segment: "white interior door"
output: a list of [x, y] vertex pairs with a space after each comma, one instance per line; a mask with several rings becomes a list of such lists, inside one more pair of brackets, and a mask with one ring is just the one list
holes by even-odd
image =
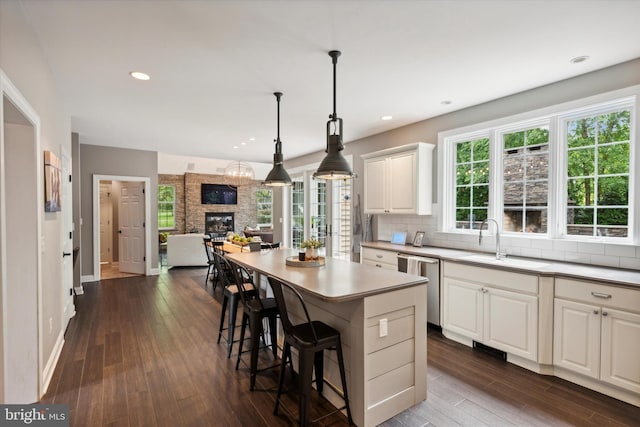
[[62, 238], [63, 266], [62, 271], [63, 277], [62, 281], [63, 285], [62, 293], [63, 299], [63, 329], [66, 328], [70, 318], [75, 314], [75, 310], [72, 291], [73, 287], [73, 223], [72, 200], [72, 188], [71, 159], [68, 150], [63, 147], [61, 156], [62, 164], [62, 184], [61, 202], [63, 223], [62, 230], [63, 235]]
[[144, 219], [145, 215], [144, 208], [144, 182], [120, 182], [120, 194], [118, 208], [119, 230], [119, 268], [121, 272], [144, 274], [145, 270], [145, 229]]
[[113, 230], [112, 226], [113, 222], [113, 213], [111, 197], [112, 188], [111, 183], [106, 181], [100, 183], [100, 263], [113, 262]]

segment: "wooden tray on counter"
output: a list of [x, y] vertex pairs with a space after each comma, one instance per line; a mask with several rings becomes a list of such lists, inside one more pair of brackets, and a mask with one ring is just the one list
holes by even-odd
[[286, 265], [296, 267], [319, 267], [325, 265], [325, 257], [319, 257], [315, 260], [304, 261], [300, 261], [297, 256], [295, 257], [290, 257], [286, 258]]

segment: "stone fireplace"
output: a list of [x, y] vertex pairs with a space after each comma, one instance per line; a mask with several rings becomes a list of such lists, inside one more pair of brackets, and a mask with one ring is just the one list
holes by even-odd
[[229, 231], [234, 232], [234, 212], [207, 212], [205, 215], [205, 226], [204, 233], [212, 235], [214, 237], [225, 237]]

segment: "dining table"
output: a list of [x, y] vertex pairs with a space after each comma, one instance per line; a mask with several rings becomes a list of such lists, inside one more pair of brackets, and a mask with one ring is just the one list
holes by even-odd
[[[256, 283], [265, 283], [265, 277], [273, 277], [296, 288], [303, 297], [311, 318], [325, 322], [339, 331], [341, 335], [349, 398], [353, 420], [357, 426], [375, 426], [426, 399], [426, 370], [427, 366], [426, 319], [427, 278], [336, 258], [324, 257], [306, 264], [298, 261], [299, 251], [288, 249], [226, 254], [228, 259], [254, 272]], [[324, 379], [332, 386], [325, 388], [323, 395], [337, 407], [343, 406], [338, 365], [333, 352], [325, 352]], [[304, 313], [292, 313], [298, 316], [304, 317]]]

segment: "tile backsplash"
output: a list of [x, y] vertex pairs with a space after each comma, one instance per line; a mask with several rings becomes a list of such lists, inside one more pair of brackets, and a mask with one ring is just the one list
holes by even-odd
[[[640, 246], [593, 242], [585, 242], [560, 239], [553, 240], [542, 238], [501, 235], [501, 250], [509, 255], [538, 258], [636, 270], [640, 270]], [[492, 234], [483, 239], [482, 245], [478, 244], [477, 234], [471, 235], [455, 233], [444, 233], [437, 230], [437, 215], [428, 216], [408, 215], [376, 215], [377, 225], [375, 229], [377, 240], [390, 241], [394, 231], [407, 231], [407, 242], [411, 242], [417, 231], [425, 231], [424, 245], [448, 248], [488, 252], [495, 251], [495, 236]], [[438, 212], [437, 206], [434, 205], [433, 212]]]

